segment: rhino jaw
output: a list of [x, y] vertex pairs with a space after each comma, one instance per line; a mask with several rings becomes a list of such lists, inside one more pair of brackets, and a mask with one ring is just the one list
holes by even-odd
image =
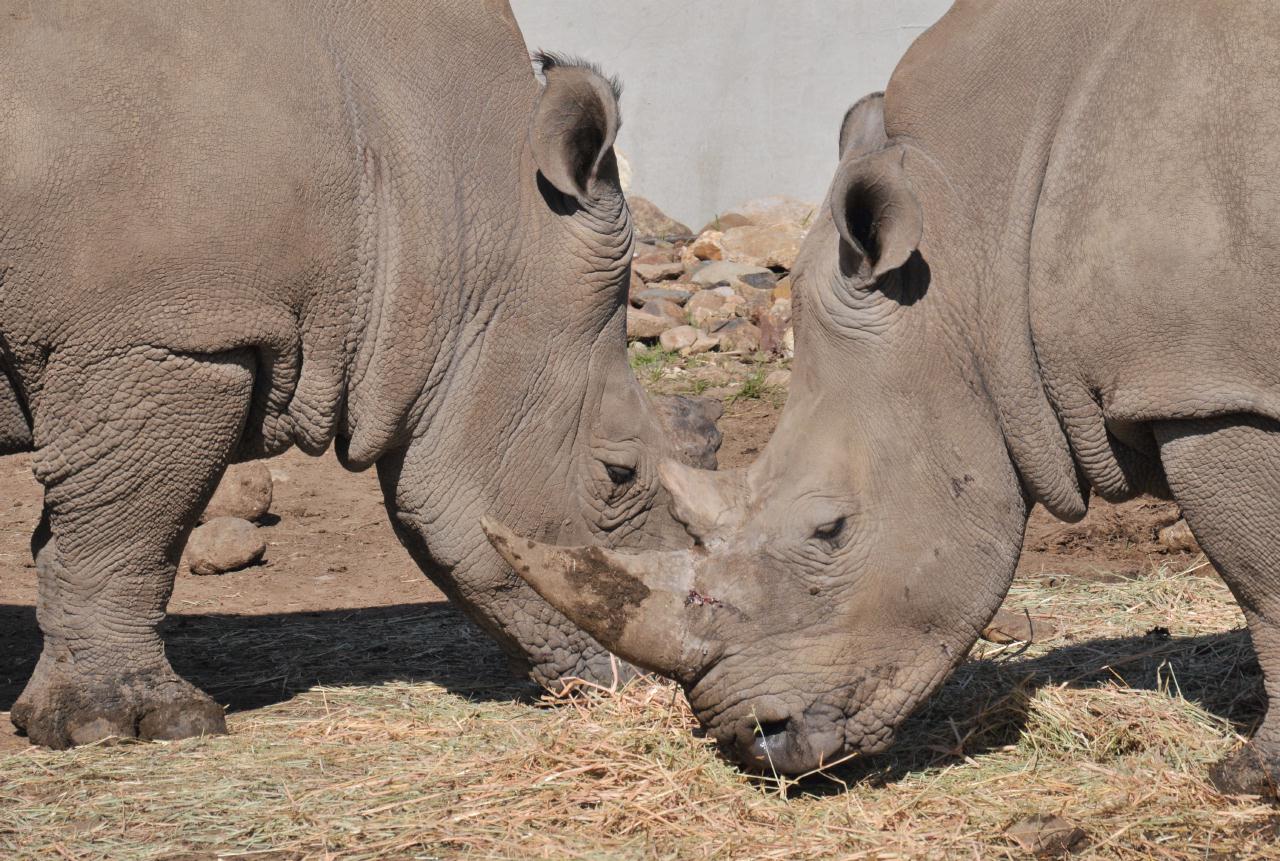
[[693, 675], [711, 658], [710, 651], [692, 632], [693, 624], [710, 605], [694, 588], [694, 555], [688, 551], [625, 555], [598, 547], [557, 547], [522, 538], [497, 521], [487, 517], [480, 522], [489, 541], [514, 571], [553, 607], [619, 657], [645, 669], [679, 679]]

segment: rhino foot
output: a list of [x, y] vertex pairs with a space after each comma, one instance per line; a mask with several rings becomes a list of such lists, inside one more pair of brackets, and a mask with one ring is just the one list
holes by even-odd
[[63, 749], [112, 739], [170, 740], [227, 733], [224, 710], [208, 696], [172, 672], [146, 673], [88, 682], [81, 678], [73, 680], [56, 671], [50, 672], [38, 669], [11, 711], [11, 720], [33, 743], [55, 749]]
[[1210, 779], [1216, 789], [1225, 794], [1236, 795], [1256, 795], [1280, 802], [1280, 756], [1268, 749], [1261, 748], [1254, 742], [1250, 742], [1211, 768]]

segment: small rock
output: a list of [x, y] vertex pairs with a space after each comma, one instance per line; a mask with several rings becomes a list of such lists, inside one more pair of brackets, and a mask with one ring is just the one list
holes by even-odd
[[776, 300], [792, 300], [792, 277], [788, 275], [780, 279], [775, 286], [773, 292], [773, 298]]
[[720, 345], [720, 341], [717, 336], [700, 331], [697, 339], [694, 343], [684, 351], [686, 355], [700, 355], [713, 351]]
[[727, 322], [716, 329], [714, 334], [718, 337], [721, 352], [728, 352], [746, 354], [759, 352], [761, 343], [761, 334], [759, 328], [744, 319], [734, 319]]
[[796, 222], [784, 222], [778, 224], [738, 227], [725, 232], [721, 241], [724, 260], [745, 263], [762, 267], [788, 269], [793, 268], [808, 230]]
[[722, 243], [723, 233], [717, 230], [708, 230], [700, 234], [688, 248], [695, 258], [706, 261], [715, 261], [722, 260], [724, 256], [724, 250]]
[[761, 226], [792, 222], [805, 226], [811, 223], [817, 208], [811, 204], [783, 196], [775, 196], [754, 200], [718, 215], [703, 231], [710, 229], [725, 231], [741, 226]]
[[[693, 276], [708, 266], [714, 265], [721, 261], [704, 261], [693, 258], [692, 263], [686, 264], [686, 280], [693, 281]], [[706, 286], [699, 284], [699, 287]]]
[[[737, 316], [750, 316], [744, 311], [747, 301], [730, 287], [725, 286], [702, 292], [694, 296], [686, 305], [687, 312], [694, 324], [709, 331], [714, 329], [722, 322]], [[707, 298], [698, 299], [703, 296]]]
[[691, 311], [689, 317], [693, 325], [706, 333], [715, 329], [718, 325], [731, 317], [732, 307], [723, 306], [715, 311], [704, 308], [698, 308]]
[[246, 520], [230, 517], [218, 517], [195, 529], [187, 542], [186, 555], [191, 572], [196, 575], [215, 575], [238, 570], [257, 562], [263, 557], [266, 549], [266, 542], [257, 528]]
[[742, 215], [734, 212], [726, 212], [716, 216], [702, 228], [700, 234], [710, 232], [724, 232], [741, 226], [750, 226], [752, 222]]
[[1002, 645], [1021, 642], [1044, 642], [1051, 639], [1057, 635], [1057, 629], [1046, 620], [1030, 618], [1026, 613], [1001, 609], [981, 634], [982, 639], [995, 644]]
[[700, 335], [699, 330], [692, 326], [685, 325], [676, 327], [663, 332], [660, 337], [660, 342], [662, 349], [671, 352], [681, 352], [690, 348], [696, 343]]
[[648, 286], [632, 268], [629, 278], [628, 296], [633, 296], [639, 292], [645, 290]]
[[655, 302], [649, 302], [641, 309], [627, 308], [627, 335], [629, 340], [654, 340], [660, 337], [662, 333], [677, 326], [683, 325], [685, 321], [679, 317], [664, 313], [662, 299]]
[[716, 317], [727, 319], [732, 313], [724, 311], [729, 301], [724, 295], [715, 290], [700, 291], [691, 297], [684, 306], [685, 311], [693, 321], [695, 325], [701, 325], [708, 320]]
[[694, 233], [685, 225], [669, 217], [650, 201], [638, 195], [631, 195], [628, 201], [635, 233], [638, 237], [677, 238], [691, 237]]
[[753, 319], [762, 332], [761, 349], [771, 354], [782, 355], [786, 352], [785, 343], [788, 333], [792, 331], [792, 308], [790, 300], [778, 298], [766, 312], [755, 315]]
[[683, 306], [693, 295], [692, 291], [670, 288], [663, 288], [651, 287], [632, 295], [631, 300], [633, 305], [642, 306], [648, 302], [662, 300]]
[[744, 303], [741, 298], [736, 296], [724, 304], [718, 311], [690, 315], [693, 319], [693, 324], [708, 332], [713, 332], [726, 322], [738, 316], [738, 312]]
[[250, 521], [258, 521], [269, 513], [273, 497], [273, 481], [271, 471], [261, 460], [229, 466], [219, 485], [200, 518], [200, 523], [223, 517], [239, 518]]
[[633, 263], [646, 264], [660, 264], [671, 263], [677, 260], [679, 255], [677, 249], [668, 243], [659, 244], [637, 243], [633, 255]]
[[772, 290], [776, 284], [777, 276], [768, 269], [754, 265], [728, 261], [716, 261], [704, 265], [689, 276], [692, 282], [706, 288], [721, 286], [735, 287], [740, 286]]
[[686, 323], [684, 309], [676, 302], [663, 298], [654, 298], [644, 304], [642, 310], [648, 313], [666, 317], [676, 322], [677, 326]]
[[735, 310], [739, 316], [754, 318], [766, 312], [772, 304], [772, 292], [767, 289], [759, 289], [740, 284], [736, 289], [737, 294], [744, 302]]
[[[770, 353], [779, 358], [786, 360], [791, 360], [795, 358], [795, 331], [793, 325], [789, 325], [783, 332], [780, 342], [770, 347]], [[762, 350], [763, 348], [763, 337], [762, 339]]]
[[689, 246], [685, 246], [680, 249], [679, 256], [679, 260], [684, 268], [686, 273], [691, 273], [697, 270], [703, 263], [693, 252]]
[[795, 337], [794, 326], [787, 328], [783, 336], [780, 354], [783, 359], [793, 359], [795, 356]]
[[1060, 857], [1083, 848], [1087, 837], [1086, 831], [1055, 815], [1037, 814], [1012, 824], [1004, 831], [1021, 849], [1038, 857], [1047, 858]]
[[633, 263], [632, 269], [644, 282], [649, 283], [677, 279], [684, 275], [685, 271], [684, 266], [678, 261], [660, 263]]
[[1160, 530], [1158, 534], [1158, 540], [1165, 547], [1175, 552], [1194, 553], [1200, 553], [1201, 549], [1187, 522], [1183, 518], [1172, 525]]
[[790, 384], [792, 371], [781, 369], [772, 372], [767, 375], [764, 382], [766, 387], [781, 389], [788, 389]]

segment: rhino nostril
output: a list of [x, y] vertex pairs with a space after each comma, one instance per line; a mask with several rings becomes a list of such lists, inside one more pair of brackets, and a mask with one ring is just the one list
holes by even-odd
[[788, 729], [790, 721], [788, 720], [779, 721], [757, 722], [755, 734], [757, 738], [766, 739], [785, 735]]
[[752, 736], [739, 743], [736, 757], [742, 765], [766, 772], [779, 770], [779, 765], [788, 760], [790, 720], [758, 722], [754, 726]]

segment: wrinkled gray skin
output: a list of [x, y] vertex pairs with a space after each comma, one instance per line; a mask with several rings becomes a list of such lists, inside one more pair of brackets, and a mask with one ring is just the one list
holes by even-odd
[[[376, 464], [395, 528], [428, 574], [545, 683], [569, 673], [610, 682], [619, 664], [518, 580], [484, 539], [477, 519], [491, 510], [545, 540], [666, 548], [688, 545], [655, 475], [660, 459], [677, 455], [625, 360], [625, 292], [633, 237], [611, 146], [620, 121], [614, 90], [591, 69], [553, 63], [540, 84], [506, 0], [438, 0], [434, 2], [194, 4], [78, 1], [4, 4], [0, 50], [0, 450], [31, 451], [45, 494], [44, 518], [33, 541], [40, 582], [41, 660], [11, 716], [33, 741], [58, 748], [113, 735], [163, 739], [225, 730], [221, 707], [173, 673], [157, 635], [185, 538], [228, 461], [272, 455], [295, 445], [317, 455], [335, 441], [340, 457], [353, 469]], [[695, 405], [671, 403], [665, 409], [682, 422], [685, 453], [712, 463], [718, 434]]]
[[[884, 99], [869, 98], [850, 112], [826, 218], [815, 226], [797, 266], [797, 358], [791, 395], [775, 437], [751, 469], [715, 474], [663, 465], [678, 515], [701, 545], [690, 553], [633, 555], [522, 544], [496, 523], [489, 526], [497, 543], [541, 593], [625, 657], [681, 680], [702, 723], [748, 765], [800, 773], [850, 752], [883, 751], [897, 726], [962, 659], [1007, 592], [1033, 500], [1066, 520], [1082, 517], [1091, 491], [1115, 501], [1146, 492], [1173, 497], [1245, 611], [1272, 699], [1280, 695], [1280, 305], [1280, 24], [1270, 3], [1052, 1], [962, 2], [915, 44], [898, 68]], [[1280, 706], [1275, 706], [1248, 745], [1214, 772], [1220, 786], [1235, 791], [1272, 792], [1280, 775]]]

